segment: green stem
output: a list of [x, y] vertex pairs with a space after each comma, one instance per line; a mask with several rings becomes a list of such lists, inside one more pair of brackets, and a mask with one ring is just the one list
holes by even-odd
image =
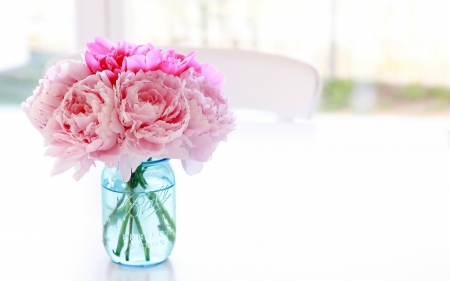
[[142, 244], [144, 249], [145, 257], [146, 261], [149, 261], [150, 259], [150, 249], [147, 243], [145, 236], [143, 232], [142, 226], [141, 226], [139, 218], [136, 216], [134, 220], [139, 233], [142, 240]]
[[[120, 229], [119, 238], [116, 250], [114, 254], [119, 257], [124, 246], [124, 236], [128, 222], [129, 221], [129, 227], [128, 231], [129, 235], [127, 248], [125, 252], [125, 258], [128, 262], [131, 245], [133, 226], [133, 222], [134, 222], [141, 238], [143, 246], [146, 261], [150, 261], [150, 249], [145, 237], [142, 226], [134, 207], [134, 201], [132, 193], [137, 186], [140, 185], [145, 189], [147, 187], [147, 183], [143, 175], [147, 168], [140, 165], [131, 176], [130, 180], [127, 183], [126, 191], [130, 191], [129, 198], [125, 206], [125, 211], [126, 217]], [[163, 229], [165, 234], [172, 243], [174, 243], [176, 226], [173, 220], [159, 199], [155, 194], [151, 193], [149, 195], [149, 200], [154, 203], [155, 211], [159, 221], [161, 229]], [[104, 238], [106, 234], [110, 219], [116, 214], [123, 211], [123, 209], [118, 207], [121, 205], [125, 197], [125, 194], [118, 202], [117, 206], [114, 209], [109, 216], [107, 221], [104, 226], [103, 231]], [[166, 220], [169, 224], [171, 229], [167, 228]], [[151, 157], [146, 161], [151, 161]]]
[[129, 229], [128, 233], [129, 233], [128, 239], [128, 243], [127, 248], [125, 252], [125, 257], [126, 261], [129, 261], [129, 254], [131, 247], [131, 243], [133, 232], [132, 230], [133, 226], [133, 218], [138, 214], [135, 214], [134, 209], [134, 197], [133, 193], [134, 189], [133, 182], [133, 177], [129, 180], [130, 184], [128, 184], [130, 188], [129, 198], [128, 202], [130, 205], [131, 206], [129, 211], [130, 217]]
[[[157, 216], [160, 223], [160, 230], [165, 232], [164, 233], [170, 242], [174, 242], [176, 234], [176, 226], [173, 220], [166, 209], [161, 202], [157, 196], [156, 196], [153, 192], [148, 195], [149, 196], [149, 200], [153, 202], [153, 205], [155, 209], [155, 212]], [[168, 229], [166, 222], [166, 220], [169, 224], [171, 229]]]
[[170, 215], [167, 210], [162, 203], [158, 197], [154, 194], [153, 195], [153, 196], [157, 203], [158, 207], [158, 209], [160, 209], [168, 222], [173, 230], [176, 230], [176, 225], [173, 219]]
[[129, 215], [130, 219], [129, 228], [128, 234], [129, 233], [128, 239], [128, 243], [127, 248], [125, 252], [125, 260], [128, 261], [129, 261], [129, 255], [131, 247], [131, 243], [133, 232], [132, 233], [133, 218], [133, 214], [131, 214]]
[[153, 201], [154, 206], [156, 215], [157, 215], [158, 219], [160, 223], [159, 229], [163, 231], [168, 229], [167, 226], [166, 221], [164, 217], [163, 213], [160, 209], [160, 206], [157, 205], [157, 202]]
[[103, 239], [105, 240], [106, 238], [107, 230], [109, 226], [109, 223], [113, 216], [117, 214], [115, 213], [118, 213], [120, 209], [119, 208], [120, 205], [122, 204], [125, 197], [124, 193], [121, 198], [118, 201], [115, 207], [111, 212], [108, 217], [108, 218], [103, 226]]
[[116, 249], [116, 251], [114, 251], [114, 254], [119, 257], [120, 257], [121, 253], [122, 250], [124, 245], [124, 241], [123, 237], [125, 232], [126, 226], [130, 217], [130, 213], [127, 213], [126, 217], [123, 223], [122, 224], [120, 232], [118, 237], [118, 241]]
[[[122, 224], [118, 237], [118, 241], [116, 249], [117, 250], [113, 253], [117, 256], [120, 256], [124, 245], [124, 239], [123, 239], [126, 229], [126, 225], [127, 225], [130, 218], [130, 211], [131, 213], [130, 206], [130, 201], [128, 200], [126, 204], [126, 212], [125, 210], [126, 217], [123, 223]], [[127, 187], [126, 190], [130, 190], [131, 186], [130, 181], [127, 183]]]

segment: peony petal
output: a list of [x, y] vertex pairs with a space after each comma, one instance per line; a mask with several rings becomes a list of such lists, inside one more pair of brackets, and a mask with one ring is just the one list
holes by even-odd
[[157, 70], [160, 65], [162, 61], [161, 51], [158, 49], [153, 49], [146, 53], [146, 69], [149, 70]]
[[116, 80], [118, 79], [118, 74], [113, 72], [109, 70], [105, 70], [104, 72], [110, 81], [112, 85], [114, 85]]
[[203, 163], [188, 159], [184, 159], [186, 160], [181, 160], [182, 165], [185, 171], [188, 175], [194, 175], [200, 172], [203, 168]]
[[208, 81], [214, 86], [221, 88], [223, 88], [223, 86], [226, 80], [226, 75], [221, 72], [218, 71], [213, 65], [207, 64], [203, 64], [201, 67], [201, 74], [205, 76]]
[[175, 75], [179, 75], [189, 67], [192, 61], [196, 63], [195, 65], [199, 65], [198, 64], [194, 59], [196, 55], [197, 52], [196, 51], [192, 51], [186, 56], [180, 55], [182, 54], [175, 53], [175, 57], [176, 55], [180, 60], [181, 62], [179, 63], [177, 71]]
[[49, 146], [46, 150], [44, 154], [44, 156], [50, 156], [55, 157], [63, 153], [66, 149], [66, 147], [62, 146]]
[[76, 172], [73, 174], [73, 178], [77, 181], [81, 179], [81, 177], [85, 175], [89, 170], [92, 165], [95, 165], [94, 161], [95, 160], [86, 158], [76, 164], [75, 167]]
[[127, 71], [128, 70], [133, 71], [133, 72], [137, 72], [140, 70], [145, 70], [146, 68], [146, 57], [143, 55], [133, 55], [135, 56], [127, 57], [125, 58]]
[[95, 158], [97, 160], [107, 163], [114, 163], [114, 165], [118, 163], [120, 159], [120, 155], [121, 151], [120, 152], [120, 147], [117, 143], [116, 145], [106, 151], [99, 150], [92, 153], [91, 152], [91, 156]]
[[53, 165], [53, 170], [52, 168], [51, 174], [52, 176], [63, 173], [73, 167], [76, 163], [76, 159], [72, 159], [56, 158], [56, 159]]
[[131, 168], [131, 163], [129, 159], [128, 155], [121, 155], [119, 162], [119, 171], [122, 177], [122, 180], [126, 182], [127, 182], [130, 180], [132, 171]]
[[139, 142], [139, 147], [149, 153], [153, 154], [158, 154], [163, 151], [164, 147], [164, 144], [159, 143], [155, 143], [144, 140], [146, 139], [141, 139]]
[[86, 44], [89, 50], [93, 55], [104, 54], [110, 51], [114, 45], [111, 41], [106, 38], [98, 36], [98, 37], [95, 38], [95, 42], [90, 42]]
[[101, 72], [97, 74], [101, 79], [101, 80], [104, 84], [106, 86], [111, 89], [113, 88], [113, 84], [112, 86], [110, 79], [109, 81], [109, 78], [105, 72]]
[[86, 146], [85, 151], [88, 153], [94, 152], [98, 150], [101, 146], [102, 148], [103, 140], [101, 139], [97, 139], [95, 140]]
[[119, 62], [116, 61], [116, 58], [115, 58], [111, 56], [107, 56], [105, 60], [106, 63], [110, 69], [119, 69], [120, 67]]

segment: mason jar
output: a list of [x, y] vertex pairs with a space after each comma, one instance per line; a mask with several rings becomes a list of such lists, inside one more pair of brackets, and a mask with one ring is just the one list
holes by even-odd
[[101, 177], [102, 193], [102, 202], [103, 242], [106, 252], [113, 261], [122, 265], [140, 267], [151, 266], [165, 261], [171, 253], [175, 243], [176, 231], [175, 175], [167, 157], [162, 159], [151, 159], [142, 163], [132, 175], [128, 182], [123, 181], [117, 167], [111, 168], [104, 167]]

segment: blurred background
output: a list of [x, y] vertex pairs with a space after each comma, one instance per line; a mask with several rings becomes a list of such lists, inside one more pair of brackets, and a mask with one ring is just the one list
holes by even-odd
[[324, 88], [318, 110], [322, 112], [367, 114], [441, 115], [450, 113], [450, 34], [445, 27], [450, 26], [448, 14], [449, 2], [434, 0], [367, 0], [363, 1], [351, 0], [187, 0], [107, 0], [101, 1], [79, 0], [24, 0], [20, 1], [8, 1], [7, 8], [0, 10], [0, 35], [6, 43], [0, 44], [0, 104], [18, 105], [30, 95], [42, 77], [44, 64], [53, 56], [76, 51], [82, 53], [86, 42], [92, 41], [96, 35], [103, 35], [116, 42], [122, 38], [136, 43], [151, 43], [156, 46], [176, 46], [237, 48], [279, 54], [308, 61], [316, 65], [324, 80]]

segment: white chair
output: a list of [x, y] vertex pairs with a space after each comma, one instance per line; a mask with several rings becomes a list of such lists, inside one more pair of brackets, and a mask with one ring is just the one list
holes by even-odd
[[[197, 51], [196, 59], [201, 63], [210, 63], [227, 76], [224, 89], [225, 95], [229, 98], [230, 106], [235, 109], [240, 108], [252, 109], [275, 112], [281, 120], [292, 120], [296, 118], [308, 119], [312, 117], [319, 99], [322, 85], [320, 77], [315, 67], [305, 62], [283, 56], [233, 49], [169, 47], [180, 53], [187, 55], [192, 49]], [[47, 68], [59, 60], [68, 58], [80, 60], [80, 53], [56, 57], [47, 63]]]
[[195, 48], [182, 48], [174, 47], [177, 52], [187, 54], [192, 50], [197, 50], [196, 59], [201, 63], [211, 63], [227, 76], [224, 90], [232, 108], [244, 108], [262, 110], [274, 112], [283, 120], [290, 120], [297, 117], [302, 118], [310, 118], [314, 112], [320, 96], [322, 83], [319, 74], [315, 67], [305, 62], [283, 56], [233, 49]]

